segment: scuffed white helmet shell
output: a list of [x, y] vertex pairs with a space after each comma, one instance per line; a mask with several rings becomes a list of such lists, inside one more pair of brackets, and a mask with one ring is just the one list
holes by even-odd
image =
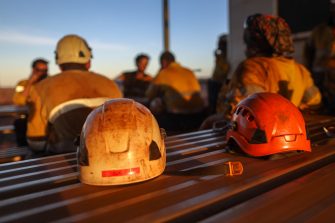
[[80, 172], [80, 180], [84, 183], [94, 185], [116, 185], [134, 183], [144, 181], [159, 176], [164, 171], [166, 163], [166, 154], [164, 140], [164, 133], [159, 127], [154, 117], [151, 113], [145, 106], [130, 99], [111, 99], [92, 111], [88, 117], [83, 127], [78, 152], [78, 160]]

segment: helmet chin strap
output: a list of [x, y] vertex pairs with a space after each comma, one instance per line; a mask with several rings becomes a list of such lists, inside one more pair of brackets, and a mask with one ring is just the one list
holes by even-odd
[[331, 138], [335, 138], [335, 127], [333, 126], [329, 126], [331, 127], [323, 127], [323, 129], [327, 136]]
[[219, 132], [226, 131], [232, 128], [237, 124], [235, 123], [233, 123], [225, 120], [222, 120], [214, 122], [212, 127], [213, 131]]

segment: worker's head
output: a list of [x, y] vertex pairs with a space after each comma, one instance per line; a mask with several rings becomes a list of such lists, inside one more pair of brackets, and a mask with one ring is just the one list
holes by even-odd
[[161, 67], [162, 69], [166, 68], [170, 64], [175, 61], [175, 56], [170, 52], [166, 51], [162, 53], [160, 57], [160, 61]]
[[88, 70], [90, 67], [90, 62], [92, 55], [91, 49], [87, 43], [86, 40], [79, 36], [75, 35], [67, 35], [58, 41], [56, 49], [55, 54], [56, 63], [60, 66], [62, 70], [73, 69], [79, 69]]
[[218, 49], [226, 49], [227, 45], [227, 34], [223, 34], [219, 36], [218, 45]]
[[227, 56], [227, 35], [225, 34], [221, 35], [220, 34], [217, 45], [217, 49], [215, 51], [215, 55], [217, 58], [220, 57], [226, 58]]
[[269, 56], [286, 55], [290, 54], [294, 52], [293, 42], [290, 28], [283, 18], [270, 15], [255, 14], [248, 17], [245, 22], [244, 33], [244, 41], [246, 44], [246, 53], [248, 57], [259, 56]]
[[33, 61], [31, 67], [32, 65], [32, 74], [37, 76], [38, 78], [37, 82], [38, 81], [41, 80], [47, 77], [48, 73], [48, 61], [42, 58], [38, 58]]
[[150, 59], [148, 55], [144, 54], [140, 54], [136, 56], [135, 61], [137, 68], [139, 72], [144, 72], [149, 62], [149, 58]]

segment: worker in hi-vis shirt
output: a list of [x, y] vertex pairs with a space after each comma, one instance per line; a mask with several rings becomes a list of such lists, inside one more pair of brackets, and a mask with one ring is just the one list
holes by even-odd
[[29, 146], [36, 151], [45, 151], [54, 153], [58, 153], [76, 150], [73, 144], [74, 138], [79, 135], [83, 124], [87, 116], [93, 108], [99, 106], [105, 101], [111, 98], [121, 98], [122, 94], [114, 82], [106, 77], [90, 71], [92, 54], [91, 49], [87, 43], [82, 37], [75, 35], [66, 35], [58, 42], [55, 54], [56, 63], [60, 66], [61, 73], [57, 74], [46, 79], [31, 87], [28, 102], [31, 106], [28, 123], [28, 129], [27, 134]]

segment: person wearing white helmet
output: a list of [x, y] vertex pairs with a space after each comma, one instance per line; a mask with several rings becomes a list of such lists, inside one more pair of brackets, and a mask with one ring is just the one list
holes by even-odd
[[91, 49], [87, 43], [82, 37], [75, 35], [67, 35], [58, 41], [55, 53], [56, 62], [62, 72], [46, 79], [33, 86], [30, 91], [28, 101], [31, 107], [29, 117], [27, 134], [29, 146], [33, 151], [45, 151], [55, 153], [74, 151], [73, 139], [80, 133], [83, 124], [89, 112], [95, 107], [103, 103], [106, 99], [122, 97], [122, 94], [115, 83], [111, 80], [99, 74], [89, 71], [91, 64], [92, 53]]

